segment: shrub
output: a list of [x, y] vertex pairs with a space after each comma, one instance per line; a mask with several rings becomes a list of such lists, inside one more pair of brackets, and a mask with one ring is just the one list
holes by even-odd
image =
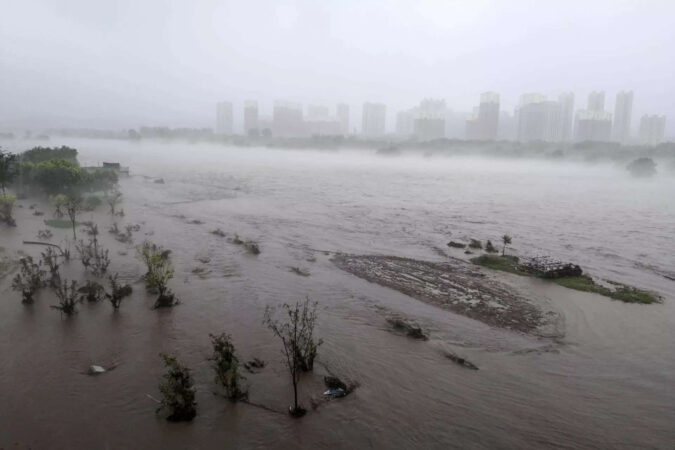
[[196, 413], [195, 389], [190, 371], [187, 367], [180, 364], [175, 357], [160, 352], [160, 356], [163, 360], [167, 371], [163, 376], [163, 380], [159, 383], [159, 389], [162, 396], [161, 404], [157, 411], [158, 412], [163, 409], [167, 410], [169, 414], [166, 420], [173, 421], [190, 421], [195, 417]]
[[39, 147], [39, 146], [24, 152], [21, 156], [21, 158], [24, 162], [28, 162], [36, 164], [50, 160], [59, 159], [75, 162], [77, 161], [77, 150], [66, 146], [50, 148], [48, 147]]
[[109, 276], [109, 280], [111, 291], [110, 293], [105, 293], [106, 297], [110, 302], [114, 309], [117, 310], [119, 307], [123, 298], [132, 294], [132, 288], [129, 284], [121, 285], [118, 281], [118, 274], [116, 274]]
[[89, 302], [96, 302], [100, 300], [103, 296], [105, 292], [103, 286], [96, 282], [91, 280], [87, 280], [85, 285], [78, 289], [78, 293], [81, 295], [80, 298], [81, 301], [87, 300]]
[[15, 218], [14, 220], [13, 216], [13, 211], [16, 201], [16, 196], [7, 194], [2, 194], [0, 197], [0, 221], [5, 223], [11, 226], [16, 226]]
[[235, 349], [230, 336], [222, 332], [220, 335], [209, 334], [213, 347], [213, 354], [209, 359], [213, 362], [213, 366], [216, 373], [215, 382], [224, 389], [228, 398], [235, 401], [244, 396], [245, 394], [241, 389], [240, 382], [243, 377], [240, 376], [238, 371], [239, 361], [235, 353]]
[[122, 193], [117, 190], [107, 193], [104, 197], [105, 202], [109, 205], [111, 215], [115, 216], [116, 212], [116, 207], [121, 201]]
[[45, 272], [41, 269], [40, 264], [34, 262], [32, 256], [27, 256], [20, 259], [20, 272], [13, 278], [12, 285], [12, 289], [22, 293], [22, 303], [33, 303], [35, 292], [44, 285], [44, 280]]
[[87, 226], [87, 231], [92, 237], [86, 245], [82, 239], [76, 245], [76, 249], [80, 255], [81, 261], [86, 270], [90, 270], [95, 276], [102, 276], [105, 274], [110, 263], [109, 255], [109, 251], [99, 246], [97, 238], [98, 234], [98, 228], [96, 224], [88, 223]]
[[82, 172], [77, 162], [63, 159], [51, 159], [37, 164], [30, 170], [30, 182], [42, 189], [45, 193], [73, 192], [80, 184], [82, 180]]
[[49, 283], [50, 287], [55, 288], [61, 283], [60, 273], [59, 272], [58, 255], [50, 245], [45, 251], [41, 253], [42, 261], [46, 264], [49, 269]]
[[58, 219], [63, 218], [65, 214], [63, 209], [69, 198], [62, 194], [58, 194], [56, 195], [49, 195], [49, 202], [55, 209], [53, 216]]
[[86, 211], [92, 211], [94, 210], [102, 204], [102, 201], [100, 197], [96, 196], [89, 196], [85, 198], [84, 203], [83, 209]]
[[59, 305], [51, 305], [51, 308], [59, 310], [63, 314], [70, 316], [77, 312], [76, 309], [76, 305], [79, 301], [77, 283], [74, 279], [69, 284], [67, 278], [55, 288], [55, 293], [59, 301]]
[[167, 285], [169, 280], [173, 278], [174, 272], [170, 257], [170, 250], [166, 250], [161, 247], [146, 240], [143, 244], [137, 247], [137, 251], [147, 268], [147, 272], [144, 277], [146, 283], [146, 287], [151, 291], [156, 290], [159, 295], [153, 307], [153, 308], [170, 307], [178, 303], [178, 301], [170, 290]]

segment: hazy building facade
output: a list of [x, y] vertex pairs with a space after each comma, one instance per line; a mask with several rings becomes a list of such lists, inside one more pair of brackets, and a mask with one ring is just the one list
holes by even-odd
[[564, 142], [568, 142], [573, 140], [574, 109], [574, 102], [575, 98], [574, 93], [570, 92], [559, 95], [558, 102], [560, 106], [560, 140]]
[[630, 138], [630, 134], [633, 102], [633, 91], [622, 91], [617, 94], [616, 99], [612, 135], [612, 139], [615, 141], [623, 144], [628, 142]]
[[215, 133], [221, 135], [229, 135], [233, 134], [233, 106], [231, 102], [222, 101], [217, 103], [216, 108], [216, 122]]
[[421, 101], [419, 107], [414, 110], [413, 131], [415, 138], [421, 141], [426, 141], [440, 139], [445, 136], [445, 117], [447, 109], [445, 101], [441, 99], [434, 99], [428, 98]]
[[466, 138], [470, 140], [497, 140], [500, 114], [500, 107], [499, 94], [492, 92], [486, 92], [480, 95], [480, 103], [474, 115], [467, 119], [466, 124]]
[[666, 118], [665, 116], [651, 115], [643, 115], [640, 121], [639, 132], [639, 138], [641, 143], [647, 145], [656, 145], [662, 142], [664, 137]]
[[303, 121], [303, 114], [302, 107], [299, 103], [284, 101], [275, 101], [273, 109], [273, 132], [275, 136], [284, 137], [297, 137], [305, 134], [305, 127]]
[[594, 91], [589, 94], [588, 101], [587, 110], [592, 111], [604, 111], [605, 99], [605, 95], [604, 91]]
[[524, 142], [537, 141], [555, 142], [560, 140], [561, 110], [559, 102], [547, 100], [546, 95], [535, 93], [528, 94], [523, 94], [516, 112], [517, 122], [517, 139]]
[[362, 115], [362, 133], [364, 136], [373, 137], [384, 136], [386, 129], [386, 107], [384, 104], [376, 103], [364, 103]]
[[612, 115], [604, 111], [588, 110], [581, 110], [577, 112], [575, 122], [575, 140], [579, 142], [585, 141], [604, 142], [610, 142], [612, 125]]
[[249, 100], [244, 102], [244, 134], [249, 135], [258, 133], [262, 131], [259, 122], [259, 116], [258, 105], [257, 101]]
[[337, 118], [340, 124], [340, 133], [344, 135], [349, 135], [350, 117], [350, 109], [348, 104], [341, 103], [337, 105], [336, 112]]
[[418, 114], [418, 107], [398, 112], [396, 118], [395, 131], [397, 136], [404, 138], [409, 138], [413, 135], [414, 131], [414, 123], [415, 119]]

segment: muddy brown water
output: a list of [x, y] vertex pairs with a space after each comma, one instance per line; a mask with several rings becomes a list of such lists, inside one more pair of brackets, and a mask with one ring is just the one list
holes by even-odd
[[[675, 273], [673, 254], [675, 181], [664, 174], [649, 182], [634, 182], [613, 166], [551, 166], [548, 162], [405, 158], [382, 159], [371, 155], [215, 147], [183, 144], [58, 140], [79, 148], [83, 163], [117, 160], [131, 167], [133, 176], [121, 182], [126, 216], [118, 224], [140, 223], [135, 242], [148, 238], [172, 249], [177, 273], [171, 285], [183, 302], [176, 308], [156, 312], [138, 280], [143, 270], [131, 246], [114, 241], [106, 231], [113, 221], [104, 211], [85, 216], [99, 223], [103, 243], [111, 250], [111, 269], [133, 285], [134, 293], [115, 314], [107, 303], [81, 305], [77, 315], [67, 320], [48, 307], [57, 300], [45, 289], [31, 307], [22, 305], [7, 276], [0, 281], [0, 448], [672, 448], [675, 442], [675, 283], [666, 277]], [[514, 251], [524, 254], [550, 254], [579, 263], [594, 274], [656, 290], [665, 297], [661, 305], [631, 305], [508, 274], [488, 274], [557, 310], [564, 321], [564, 337], [552, 340], [499, 329], [433, 306], [343, 272], [330, 261], [331, 252], [392, 255], [442, 262], [441, 252], [464, 258], [462, 251], [444, 247], [448, 240], [497, 239], [506, 231], [514, 236]], [[322, 393], [325, 368], [360, 385], [351, 396], [324, 404], [300, 420], [249, 405], [231, 403], [213, 395], [213, 375], [208, 361], [209, 333], [230, 332], [243, 359], [262, 358], [269, 364], [257, 374], [246, 374], [252, 401], [282, 412], [293, 398], [277, 340], [262, 325], [264, 307], [307, 296], [320, 302], [317, 334], [324, 339], [316, 373], [301, 380], [301, 396], [305, 404]], [[198, 416], [190, 424], [170, 424], [154, 414], [158, 380], [162, 372], [159, 351], [173, 352], [193, 369], [197, 386]], [[40, 248], [20, 244], [45, 227], [24, 202], [16, 212], [18, 228], [0, 228], [3, 256], [21, 250], [38, 256]], [[390, 312], [412, 318], [430, 332], [430, 341], [416, 341], [390, 332], [385, 319]], [[208, 231], [218, 229], [260, 242], [262, 253], [256, 257]], [[467, 358], [481, 369], [472, 372], [446, 359], [445, 350]], [[117, 365], [115, 369], [96, 378], [82, 374], [90, 364]], [[82, 279], [81, 265], [73, 260], [63, 274]], [[69, 236], [69, 230], [52, 229], [57, 244]], [[28, 142], [2, 143], [10, 150], [21, 150]], [[310, 272], [308, 278], [291, 272], [291, 266]]]

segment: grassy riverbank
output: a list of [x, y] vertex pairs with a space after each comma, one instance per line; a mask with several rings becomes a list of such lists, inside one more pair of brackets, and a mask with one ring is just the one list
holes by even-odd
[[[607, 281], [608, 286], [598, 283], [591, 277], [587, 275], [582, 275], [577, 277], [565, 277], [550, 279], [552, 282], [568, 288], [580, 291], [596, 293], [613, 299], [623, 301], [629, 303], [638, 303], [647, 304], [660, 302], [661, 300], [659, 296], [653, 293], [620, 283], [611, 281]], [[519, 267], [519, 260], [517, 257], [508, 255], [504, 256], [486, 254], [471, 259], [472, 263], [495, 270], [507, 272], [523, 276], [535, 276]]]

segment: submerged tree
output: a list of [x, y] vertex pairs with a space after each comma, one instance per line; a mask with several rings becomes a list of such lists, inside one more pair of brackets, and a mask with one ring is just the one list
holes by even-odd
[[230, 336], [224, 332], [219, 335], [209, 334], [213, 347], [213, 355], [208, 359], [213, 361], [213, 366], [216, 373], [215, 382], [223, 388], [228, 398], [235, 401], [246, 395], [241, 388], [240, 381], [244, 378], [238, 373], [239, 361], [235, 353], [235, 349]]
[[55, 195], [50, 195], [49, 200], [50, 204], [54, 207], [54, 214], [53, 212], [54, 217], [59, 219], [63, 217], [64, 215], [63, 209], [68, 200], [68, 197], [62, 194], [57, 194]]
[[67, 278], [55, 288], [55, 293], [59, 301], [59, 305], [51, 305], [51, 308], [59, 310], [63, 314], [70, 316], [76, 313], [76, 305], [80, 299], [76, 281], [72, 280], [69, 285]]
[[285, 362], [291, 376], [294, 393], [294, 405], [289, 408], [290, 414], [297, 417], [304, 415], [306, 411], [298, 403], [298, 387], [300, 371], [311, 370], [318, 347], [322, 343], [321, 339], [315, 343], [313, 337], [316, 318], [316, 302], [311, 303], [307, 297], [304, 302], [297, 301], [295, 305], [283, 304], [282, 308], [286, 313], [286, 318], [274, 318], [274, 308], [266, 307], [264, 322], [283, 343], [283, 353], [286, 358]]
[[117, 205], [121, 202], [122, 193], [116, 189], [105, 194], [104, 200], [108, 205], [110, 209], [110, 214], [114, 216], [116, 213], [116, 209]]
[[506, 234], [502, 236], [503, 248], [502, 256], [505, 256], [505, 251], [506, 247], [512, 243], [512, 237], [507, 234]]
[[170, 257], [170, 250], [166, 250], [161, 247], [146, 240], [143, 244], [137, 247], [137, 252], [146, 265], [147, 271], [144, 277], [148, 289], [157, 291], [159, 295], [155, 303], [154, 308], [168, 307], [173, 306], [179, 302], [168, 287], [168, 281], [174, 277], [174, 271]]
[[3, 222], [10, 226], [16, 226], [16, 222], [13, 216], [13, 212], [16, 201], [16, 196], [3, 193], [0, 197], [0, 222]]
[[0, 149], [0, 187], [2, 190], [3, 197], [6, 194], [5, 189], [7, 185], [11, 183], [16, 171], [15, 161], [16, 159], [16, 155], [8, 152], [5, 152]]
[[59, 285], [61, 281], [60, 276], [58, 260], [58, 256], [56, 252], [50, 245], [45, 251], [41, 253], [42, 261], [48, 266], [49, 272], [50, 277], [49, 282], [50, 287], [55, 288]]
[[85, 285], [79, 288], [77, 292], [81, 294], [80, 301], [86, 300], [89, 302], [96, 302], [100, 300], [103, 296], [105, 292], [103, 286], [97, 282], [91, 280], [87, 280]]
[[20, 259], [20, 272], [12, 279], [12, 289], [22, 293], [22, 303], [33, 303], [34, 295], [39, 288], [43, 287], [44, 281], [45, 271], [41, 269], [40, 264], [34, 262], [32, 256], [27, 256]]
[[68, 197], [63, 206], [68, 216], [72, 226], [73, 235], [73, 239], [76, 240], [76, 233], [77, 217], [82, 210], [82, 201], [81, 197], [77, 196]]
[[90, 270], [95, 276], [102, 276], [105, 274], [110, 263], [109, 255], [109, 251], [99, 246], [97, 235], [99, 234], [97, 225], [92, 223], [87, 223], [87, 233], [92, 237], [86, 245], [82, 239], [76, 245], [76, 249], [80, 256], [81, 261], [86, 270]]
[[117, 310], [119, 307], [123, 298], [132, 294], [132, 288], [130, 285], [126, 284], [123, 285], [118, 282], [118, 274], [116, 274], [109, 276], [109, 280], [111, 291], [110, 293], [105, 293], [106, 298], [108, 299], [115, 310]]
[[164, 409], [170, 412], [166, 420], [173, 421], [190, 421], [195, 417], [196, 413], [195, 389], [189, 368], [180, 364], [177, 360], [175, 356], [159, 353], [164, 362], [167, 371], [163, 376], [163, 380], [160, 382], [159, 389], [162, 396], [161, 405], [156, 412]]

